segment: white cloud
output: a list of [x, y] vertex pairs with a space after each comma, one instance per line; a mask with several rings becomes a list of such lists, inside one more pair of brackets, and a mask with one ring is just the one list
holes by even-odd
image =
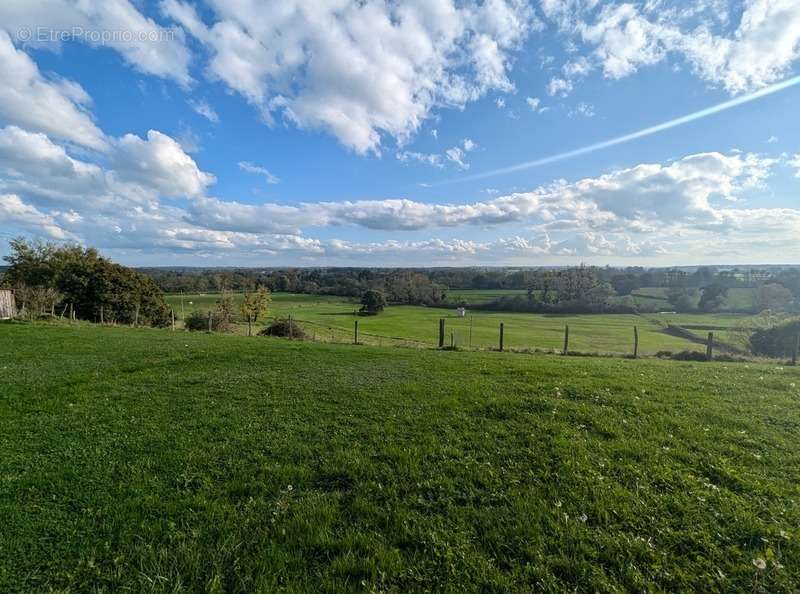
[[571, 117], [578, 116], [590, 118], [595, 116], [595, 111], [593, 105], [585, 102], [581, 102], [573, 109], [567, 114]]
[[797, 154], [788, 161], [789, 165], [794, 168], [797, 169], [796, 177], [800, 177], [800, 154]]
[[78, 84], [64, 79], [46, 79], [39, 71], [38, 67], [24, 51], [15, 49], [8, 35], [0, 29], [0, 116], [0, 121], [30, 130], [43, 132], [54, 137], [94, 149], [103, 150], [108, 146], [103, 134], [93, 121], [88, 111], [90, 98]]
[[747, 0], [738, 28], [731, 37], [715, 36], [706, 29], [701, 29], [680, 39], [679, 49], [685, 53], [699, 75], [710, 82], [719, 84], [732, 93], [740, 93], [766, 86], [780, 79], [788, 73], [792, 64], [800, 57], [800, 4], [794, 0]]
[[690, 64], [694, 73], [706, 82], [723, 87], [731, 94], [738, 94], [767, 86], [788, 74], [793, 63], [800, 58], [800, 5], [794, 0], [743, 0], [741, 16], [733, 28], [729, 26], [728, 6], [723, 2], [707, 2], [690, 5], [674, 2], [656, 2], [605, 4], [592, 0], [543, 0], [542, 11], [568, 38], [564, 44], [577, 49], [576, 41], [582, 43], [588, 53], [566, 63], [563, 68], [565, 79], [554, 79], [560, 93], [569, 92], [575, 81], [599, 67], [607, 78], [617, 79], [632, 75], [641, 68], [662, 62], [671, 54], [682, 57]]
[[396, 153], [396, 158], [402, 162], [414, 161], [439, 168], [443, 168], [446, 161], [453, 163], [462, 169], [469, 169], [469, 164], [464, 161], [466, 154], [476, 149], [479, 145], [469, 138], [464, 138], [460, 146], [451, 147], [445, 151], [444, 155], [418, 152], [412, 151], [400, 151]]
[[[551, 229], [564, 228], [620, 232], [635, 230], [647, 232], [677, 225], [722, 229], [745, 216], [748, 211], [714, 206], [713, 198], [729, 200], [764, 182], [775, 161], [754, 155], [707, 153], [688, 156], [669, 165], [649, 164], [614, 171], [598, 178], [587, 178], [573, 183], [559, 182], [530, 191], [511, 194], [487, 201], [462, 204], [432, 204], [397, 199], [348, 202], [318, 202], [288, 206], [273, 204], [255, 206], [205, 199], [194, 202], [192, 222], [203, 225], [205, 211], [228, 214], [213, 214], [213, 220], [245, 220], [248, 229], [278, 225], [281, 229], [338, 225], [355, 225], [377, 230], [416, 230], [432, 228], [472, 226], [484, 227], [512, 223], [534, 223]], [[226, 224], [221, 230], [241, 231]]]
[[63, 229], [52, 215], [43, 213], [34, 207], [23, 202], [19, 196], [11, 194], [0, 194], [0, 221], [6, 229], [13, 225], [26, 230], [36, 236], [59, 241], [74, 239], [75, 236]]
[[173, 79], [183, 85], [188, 85], [191, 81], [188, 71], [190, 55], [183, 42], [183, 35], [180, 30], [166, 29], [143, 15], [127, 0], [4, 0], [0, 5], [0, 26], [13, 35], [23, 29], [32, 32], [33, 39], [20, 39], [38, 47], [58, 47], [63, 39], [99, 46], [109, 47], [119, 52], [125, 61], [143, 73]]
[[568, 95], [574, 88], [573, 83], [569, 80], [555, 77], [550, 80], [547, 87], [547, 91], [550, 96], [554, 96], [558, 95], [564, 97]]
[[400, 0], [396, 2], [334, 2], [322, 4], [305, 0], [276, 0], [265, 3], [210, 1], [216, 20], [208, 27], [189, 4], [176, 0], [163, 0], [162, 10], [210, 50], [209, 75], [225, 83], [261, 110], [266, 121], [278, 112], [301, 128], [322, 128], [337, 137], [341, 142], [359, 153], [381, 150], [381, 135], [389, 135], [404, 144], [415, 134], [432, 109], [442, 106], [462, 106], [494, 90], [506, 92], [514, 88], [507, 76], [511, 54], [538, 24], [528, 3], [512, 0], [420, 2], [416, 0]]
[[146, 140], [132, 134], [125, 135], [116, 142], [111, 162], [117, 180], [124, 183], [132, 183], [153, 188], [165, 195], [181, 197], [188, 196], [198, 196], [204, 194], [207, 187], [216, 181], [213, 175], [201, 171], [193, 159], [185, 153], [178, 142], [161, 132], [149, 130]]
[[220, 118], [211, 105], [204, 100], [197, 100], [189, 99], [187, 102], [190, 107], [197, 113], [213, 123], [218, 123]]
[[[736, 200], [764, 184], [777, 160], [738, 152], [693, 154], [668, 164], [647, 163], [572, 182], [559, 181], [530, 190], [468, 203], [426, 203], [405, 199], [248, 204], [212, 198], [206, 193], [213, 180], [171, 138], [152, 130], [145, 139], [130, 135], [111, 142], [106, 168], [79, 160], [45, 135], [8, 127], [0, 129], [0, 226], [7, 230], [58, 239], [76, 239], [115, 253], [182, 254], [228, 262], [263, 257], [274, 263], [444, 264], [574, 262], [577, 257], [606, 262], [610, 258], [656, 259], [666, 256], [689, 261], [695, 253], [747, 258], [779, 249], [784, 254], [798, 254], [796, 238], [800, 232], [800, 210], [789, 208], [739, 208]], [[328, 238], [336, 228], [355, 227], [382, 233], [386, 240], [366, 242], [314, 238], [312, 230], [325, 228]], [[443, 229], [464, 235], [460, 238], [440, 239], [435, 236]], [[506, 237], [489, 229], [512, 228]], [[800, 154], [788, 161], [800, 170]], [[426, 230], [432, 235], [425, 240], [417, 237]], [[474, 145], [464, 138], [458, 148]], [[415, 231], [414, 240], [401, 236]]]
[[502, 109], [505, 108], [506, 104], [505, 99], [501, 97], [496, 99], [495, 100], [495, 104], [498, 109]]
[[533, 112], [537, 113], [541, 113], [546, 109], [541, 106], [541, 99], [537, 97], [527, 97], [526, 102], [528, 106]]
[[274, 185], [279, 183], [280, 179], [265, 168], [260, 166], [255, 165], [249, 162], [244, 161], [237, 164], [242, 171], [249, 173], [263, 176], [268, 184]]
[[424, 153], [413, 151], [401, 151], [396, 153], [396, 157], [399, 161], [404, 162], [414, 161], [440, 168], [444, 166], [442, 156], [438, 154]]
[[27, 132], [17, 127], [10, 126], [0, 129], [0, 191], [17, 193], [46, 206], [57, 204], [59, 209], [70, 208], [109, 212], [131, 209], [157, 210], [160, 196], [189, 197], [201, 195], [215, 181], [213, 176], [200, 170], [193, 160], [174, 139], [155, 131], [150, 131], [146, 141], [131, 134], [112, 142], [107, 156], [110, 168], [104, 169], [97, 165], [72, 158], [62, 146], [56, 144], [44, 134]]
[[455, 164], [460, 168], [465, 170], [470, 168], [470, 164], [464, 161], [465, 151], [458, 147], [451, 147], [445, 151], [445, 155], [447, 159]]

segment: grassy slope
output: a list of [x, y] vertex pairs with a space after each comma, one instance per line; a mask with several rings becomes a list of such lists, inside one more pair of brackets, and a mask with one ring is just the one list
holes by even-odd
[[[798, 370], [771, 366], [386, 349], [138, 329], [0, 324], [0, 519], [0, 591], [87, 590], [353, 592], [649, 591], [790, 592], [800, 583], [800, 526]], [[785, 566], [757, 570], [752, 559], [772, 557]]]
[[[472, 318], [472, 346], [478, 348], [497, 348], [500, 322], [505, 323], [505, 347], [513, 349], [561, 349], [563, 345], [564, 325], [570, 325], [570, 343], [573, 350], [584, 352], [631, 353], [633, 346], [633, 327], [638, 325], [640, 332], [640, 353], [653, 354], [659, 351], [702, 350], [701, 345], [662, 333], [665, 322], [673, 320], [669, 316], [603, 315], [564, 315], [469, 311]], [[448, 344], [451, 330], [458, 345], [468, 346], [470, 339], [470, 320], [457, 318], [454, 310], [407, 306], [391, 306], [379, 316], [358, 318], [362, 342], [374, 344], [420, 343], [431, 345], [437, 342], [439, 318], [445, 317]], [[352, 342], [354, 313], [359, 305], [336, 297], [285, 294], [277, 293], [268, 316], [289, 316], [307, 322], [306, 329], [320, 339], [336, 342]], [[684, 323], [729, 325], [745, 317], [730, 314], [710, 315], [689, 315], [679, 316]], [[184, 299], [184, 311], [213, 308], [218, 295], [186, 295]], [[169, 302], [180, 313], [180, 296], [168, 297]], [[235, 301], [241, 297], [233, 294]]]

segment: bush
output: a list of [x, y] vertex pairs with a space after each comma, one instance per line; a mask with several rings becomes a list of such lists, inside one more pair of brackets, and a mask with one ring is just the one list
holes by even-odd
[[[208, 318], [209, 311], [195, 310], [188, 315], [184, 321], [184, 328], [191, 331], [208, 331], [209, 327]], [[212, 331], [221, 332], [225, 332], [230, 330], [230, 322], [223, 317], [215, 314], [212, 320]]]
[[294, 321], [287, 319], [275, 319], [272, 323], [258, 333], [259, 336], [281, 337], [302, 340], [307, 339], [307, 336], [301, 327]]
[[360, 310], [361, 314], [376, 315], [383, 311], [386, 305], [386, 298], [382, 292], [375, 290], [369, 290], [364, 293], [361, 300], [362, 306]]
[[800, 319], [796, 319], [765, 329], [759, 330], [753, 333], [750, 339], [751, 351], [757, 355], [769, 357], [787, 357], [792, 356], [796, 343], [798, 334], [800, 334]]

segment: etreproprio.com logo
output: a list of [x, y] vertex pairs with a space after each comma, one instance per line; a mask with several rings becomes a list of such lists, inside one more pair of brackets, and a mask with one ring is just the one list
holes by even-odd
[[15, 37], [18, 42], [27, 43], [57, 43], [73, 41], [81, 41], [96, 45], [127, 43], [150, 43], [168, 41], [173, 41], [176, 36], [175, 30], [157, 28], [141, 30], [120, 29], [116, 30], [108, 29], [88, 29], [81, 27], [74, 27], [67, 29], [56, 29], [48, 27], [21, 27], [16, 32]]

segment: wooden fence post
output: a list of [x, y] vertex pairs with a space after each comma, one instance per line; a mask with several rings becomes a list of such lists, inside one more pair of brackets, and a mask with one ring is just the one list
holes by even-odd
[[293, 325], [292, 316], [290, 315], [288, 316], [289, 332], [289, 336], [290, 340], [293, 340]]
[[563, 355], [567, 355], [569, 351], [569, 325], [565, 325], [564, 343], [563, 354]]
[[138, 326], [139, 318], [140, 304], [138, 303], [136, 304], [135, 313], [134, 326]]
[[358, 320], [355, 320], [354, 325], [354, 344], [358, 345]]
[[469, 337], [469, 347], [471, 350], [472, 346], [472, 341], [473, 321], [473, 317], [475, 316], [470, 316]]
[[706, 357], [707, 361], [711, 361], [713, 357], [713, 332], [709, 332], [707, 340]]
[[638, 330], [637, 326], [634, 326], [634, 348], [633, 357], [634, 359], [638, 358], [639, 344], [639, 337]]
[[175, 316], [174, 311], [175, 310], [171, 309], [171, 326], [173, 333], [176, 329], [175, 320]]
[[208, 332], [211, 333], [213, 329], [213, 312], [209, 310], [208, 315]]
[[248, 337], [252, 336], [252, 316], [249, 312], [248, 315]]
[[445, 324], [445, 319], [440, 317], [439, 324], [439, 336], [438, 345], [440, 349], [444, 347]]
[[499, 344], [499, 348], [500, 352], [503, 352], [504, 348], [504, 323], [501, 322], [500, 325]]
[[797, 365], [798, 355], [800, 351], [800, 333], [798, 333], [795, 343], [792, 358], [792, 365], [795, 366]]
[[451, 339], [450, 343], [451, 349], [454, 349], [455, 347], [455, 338], [454, 331], [451, 331]]
[[101, 303], [100, 310], [100, 324], [103, 325], [104, 325], [104, 307]]
[[75, 318], [74, 306], [71, 302], [69, 306], [70, 312], [70, 322], [74, 322]]

